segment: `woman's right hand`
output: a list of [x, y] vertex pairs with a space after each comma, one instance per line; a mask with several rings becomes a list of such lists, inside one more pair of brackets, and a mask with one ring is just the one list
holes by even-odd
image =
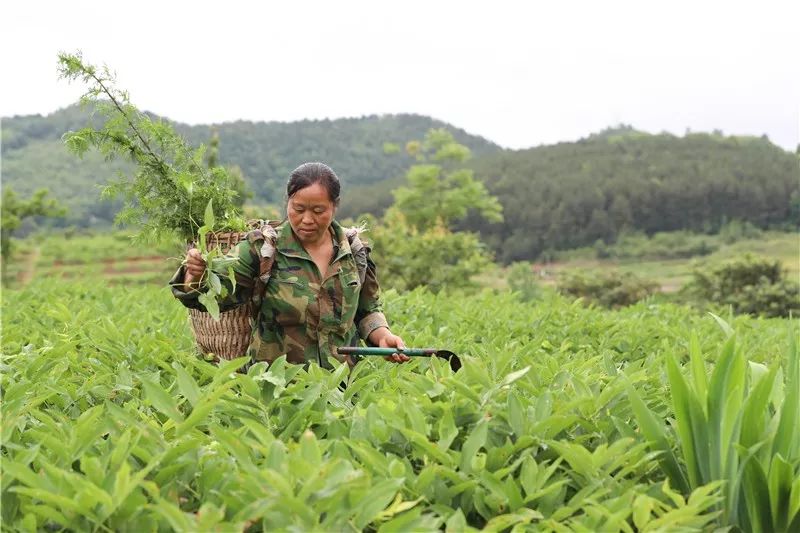
[[206, 268], [206, 264], [201, 255], [199, 249], [193, 248], [188, 251], [184, 262], [185, 266], [184, 286], [188, 289], [191, 288], [192, 284], [196, 284], [201, 280]]

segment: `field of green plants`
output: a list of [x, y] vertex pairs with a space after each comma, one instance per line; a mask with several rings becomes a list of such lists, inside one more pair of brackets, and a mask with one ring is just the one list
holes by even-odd
[[109, 287], [90, 281], [66, 281], [38, 277], [23, 288], [3, 291], [2, 367], [2, 529], [10, 531], [64, 530], [87, 531], [470, 531], [640, 531], [695, 530], [734, 526], [746, 531], [791, 531], [800, 528], [800, 372], [796, 356], [797, 320], [712, 316], [650, 299], [619, 311], [605, 311], [544, 292], [543, 299], [527, 302], [504, 290], [469, 294], [386, 292], [386, 313], [408, 345], [442, 347], [460, 354], [464, 367], [454, 374], [445, 362], [420, 360], [397, 366], [380, 359], [365, 359], [350, 372], [342, 365], [333, 372], [284, 364], [255, 365], [245, 374], [235, 372], [242, 359], [217, 367], [195, 356], [186, 312], [162, 286], [135, 284]]

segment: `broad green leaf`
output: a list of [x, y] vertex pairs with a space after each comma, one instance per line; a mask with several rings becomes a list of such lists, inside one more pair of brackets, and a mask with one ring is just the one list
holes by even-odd
[[462, 470], [471, 471], [471, 459], [486, 443], [488, 428], [488, 420], [482, 417], [473, 428], [463, 445], [461, 451], [461, 462], [460, 467]]
[[17, 486], [9, 488], [9, 491], [29, 496], [32, 498], [54, 505], [60, 511], [66, 510], [75, 513], [81, 513], [79, 505], [70, 498], [61, 495], [56, 493], [41, 489]]
[[723, 347], [719, 358], [713, 370], [709, 386], [708, 406], [709, 439], [711, 457], [718, 460], [711, 460], [711, 479], [720, 479], [723, 474], [721, 470], [722, 461], [724, 457], [723, 450], [726, 445], [722, 442], [723, 438], [723, 423], [725, 403], [731, 392], [731, 373], [736, 365], [737, 353], [735, 346], [735, 337], [730, 336]]
[[183, 422], [179, 423], [176, 428], [177, 437], [183, 435], [200, 423], [212, 412], [223, 395], [235, 386], [235, 382], [231, 381], [223, 384], [213, 389], [213, 392], [202, 397], [201, 401], [197, 404]]
[[725, 334], [727, 339], [734, 335], [734, 331], [730, 325], [723, 319], [717, 315], [713, 313], [709, 312], [709, 313], [714, 319]]
[[788, 513], [790, 506], [790, 497], [795, 474], [793, 465], [784, 460], [780, 454], [776, 454], [772, 458], [768, 476], [769, 498], [771, 506], [772, 518], [772, 527], [777, 531], [786, 531], [790, 520]]
[[633, 503], [633, 522], [639, 531], [643, 531], [650, 519], [654, 506], [654, 501], [650, 496], [643, 494], [639, 494], [635, 499]]
[[210, 293], [213, 293], [213, 295], [217, 295], [221, 294], [222, 290], [221, 280], [220, 280], [219, 276], [212, 271], [208, 270], [208, 284], [210, 289]]
[[509, 391], [507, 399], [507, 414], [509, 424], [517, 437], [524, 435], [526, 424], [524, 409], [518, 397], [513, 391]]
[[370, 488], [365, 498], [360, 501], [357, 506], [358, 511], [352, 521], [358, 530], [362, 530], [376, 519], [381, 513], [392, 501], [403, 483], [404, 479], [387, 479]]
[[483, 529], [484, 532], [498, 533], [507, 529], [517, 524], [527, 524], [534, 520], [545, 518], [540, 512], [532, 509], [522, 509], [514, 513], [507, 514], [494, 517], [486, 523]]
[[201, 392], [199, 387], [194, 379], [179, 362], [174, 361], [171, 366], [176, 370], [176, 382], [181, 393], [189, 402], [193, 406], [197, 405], [201, 396]]
[[312, 465], [317, 466], [321, 464], [322, 460], [322, 455], [319, 446], [319, 444], [314, 433], [310, 430], [306, 430], [300, 440], [300, 446], [302, 457]]
[[744, 402], [741, 429], [739, 440], [740, 444], [745, 448], [749, 448], [762, 440], [766, 422], [768, 410], [767, 409], [777, 373], [778, 367], [774, 367], [766, 376], [761, 378], [751, 390]]
[[215, 296], [210, 292], [206, 292], [199, 295], [198, 300], [205, 308], [208, 313], [212, 316], [214, 320], [219, 321], [220, 315], [220, 311], [218, 303]]
[[204, 218], [203, 222], [205, 227], [208, 228], [208, 231], [213, 231], [215, 226], [215, 218], [213, 208], [213, 200], [210, 199], [205, 209]]
[[440, 450], [444, 451], [448, 450], [458, 434], [458, 429], [455, 424], [452, 412], [450, 409], [446, 409], [444, 414], [439, 421], [438, 428], [439, 439], [437, 443]]
[[568, 442], [550, 440], [546, 443], [551, 447], [562, 457], [568, 462], [574, 471], [584, 477], [588, 480], [593, 478], [595, 474], [595, 469], [592, 458], [592, 454], [582, 445]]
[[744, 472], [742, 484], [742, 488], [744, 492], [745, 507], [747, 512], [752, 533], [765, 533], [773, 531], [770, 513], [771, 505], [770, 505], [768, 481], [762, 467], [757, 460], [752, 459], [743, 464]]
[[706, 406], [707, 390], [707, 374], [704, 361], [696, 332], [693, 331], [690, 338], [689, 350], [693, 381], [693, 388], [697, 396], [699, 402], [701, 406]]
[[176, 422], [180, 422], [184, 419], [178, 409], [175, 399], [159, 384], [147, 378], [142, 377], [141, 381], [148, 399], [156, 409], [165, 414], [171, 419]]
[[794, 524], [796, 523], [800, 526], [800, 475], [793, 481], [790, 493], [788, 509], [788, 516], [790, 523], [787, 530], [791, 531], [795, 530]]
[[81, 415], [76, 422], [73, 430], [74, 440], [72, 444], [72, 450], [75, 457], [81, 456], [87, 447], [93, 443], [105, 429], [99, 422], [100, 417], [104, 414], [104, 406], [101, 404], [90, 408]]
[[785, 381], [785, 396], [781, 408], [778, 428], [773, 443], [772, 453], [781, 455], [790, 461], [800, 461], [800, 438], [797, 438], [797, 433], [800, 426], [800, 357], [798, 353], [796, 336], [793, 331], [790, 336], [790, 344]]
[[445, 529], [446, 533], [459, 533], [471, 530], [471, 528], [467, 524], [466, 519], [461, 509], [457, 508], [453, 514], [446, 520]]
[[654, 449], [662, 454], [659, 460], [670, 479], [684, 492], [689, 492], [688, 482], [674, 455], [667, 439], [663, 424], [658, 421], [641, 399], [631, 384], [627, 384], [628, 397], [641, 431]]
[[2, 467], [4, 474], [9, 474], [21, 482], [26, 484], [29, 488], [40, 489], [46, 491], [51, 490], [52, 488], [45, 478], [36, 475], [33, 470], [26, 465], [21, 464], [13, 460], [4, 458], [2, 462]]
[[670, 353], [666, 357], [666, 364], [670, 385], [679, 439], [688, 471], [689, 483], [691, 487], [696, 487], [705, 481], [699, 471], [699, 460], [702, 453], [702, 448], [708, 445], [704, 442], [698, 442], [697, 436], [692, 429], [697, 426], [692, 424], [693, 413], [696, 416], [701, 414], [692, 412], [691, 404], [693, 399], [695, 404], [699, 403], [694, 395], [694, 391], [687, 384], [674, 357]]
[[507, 386], [513, 383], [521, 378], [527, 374], [530, 370], [532, 366], [527, 366], [522, 369], [511, 373], [506, 376], [501, 383], [501, 386]]

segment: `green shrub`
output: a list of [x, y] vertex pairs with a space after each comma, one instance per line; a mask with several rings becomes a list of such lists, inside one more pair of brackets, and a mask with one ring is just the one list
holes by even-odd
[[374, 247], [374, 256], [382, 286], [403, 290], [426, 287], [435, 293], [446, 287], [450, 289], [473, 287], [472, 276], [485, 270], [491, 263], [492, 257], [487, 248], [474, 233], [452, 232], [440, 225], [420, 231], [408, 223], [402, 213], [391, 208], [381, 223], [375, 223], [365, 237]]
[[621, 259], [676, 259], [707, 255], [717, 250], [719, 246], [712, 236], [698, 234], [688, 231], [677, 231], [673, 232], [662, 232], [656, 233], [649, 237], [643, 233], [635, 232], [622, 233], [614, 244], [608, 244], [600, 240], [594, 244], [595, 256], [600, 259], [610, 258]]
[[588, 275], [584, 273], [575, 272], [567, 275], [559, 284], [559, 291], [572, 296], [581, 298], [608, 308], [617, 308], [630, 305], [655, 293], [658, 289], [658, 284], [651, 280], [641, 278], [631, 273], [610, 272], [602, 275]]
[[532, 269], [531, 264], [527, 262], [516, 262], [511, 265], [509, 271], [507, 281], [510, 289], [519, 294], [523, 301], [530, 301], [538, 299], [541, 292], [541, 288]]
[[682, 291], [697, 303], [709, 302], [724, 306], [730, 306], [735, 313], [767, 316], [772, 317], [789, 316], [790, 312], [797, 313], [800, 308], [800, 288], [797, 283], [784, 279], [784, 272], [779, 261], [760, 258], [747, 254], [741, 259], [735, 260], [714, 268], [709, 272], [701, 270], [695, 270], [692, 281]]

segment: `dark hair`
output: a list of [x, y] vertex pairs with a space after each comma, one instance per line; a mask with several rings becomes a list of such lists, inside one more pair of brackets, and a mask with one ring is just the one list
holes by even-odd
[[327, 190], [330, 201], [338, 206], [340, 193], [340, 185], [339, 178], [330, 167], [320, 162], [307, 162], [297, 167], [290, 175], [287, 185], [287, 199], [292, 197], [296, 192], [314, 184], [319, 183]]

